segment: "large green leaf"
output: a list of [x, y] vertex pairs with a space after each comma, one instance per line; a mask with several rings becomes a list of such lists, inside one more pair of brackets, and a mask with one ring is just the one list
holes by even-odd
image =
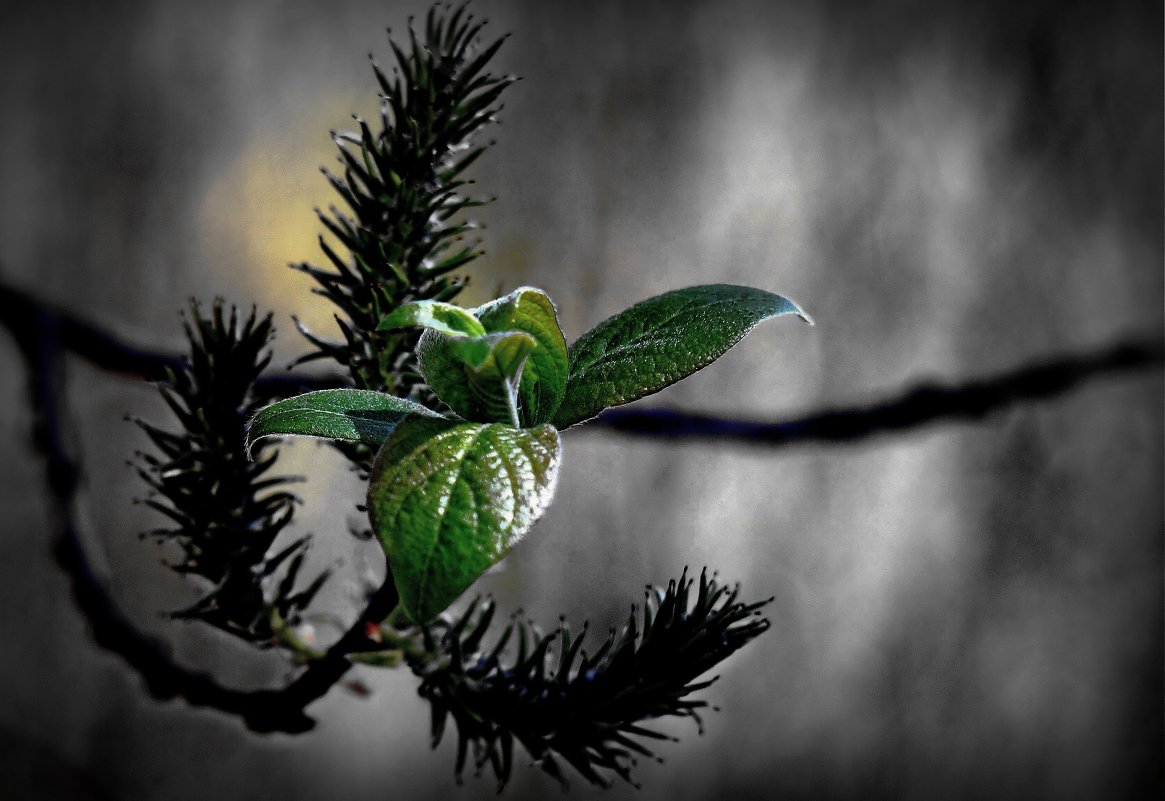
[[404, 610], [417, 622], [427, 622], [446, 608], [486, 570], [504, 556], [538, 520], [552, 498], [561, 452], [558, 432], [549, 424], [531, 429], [516, 429], [505, 425], [446, 421], [412, 416], [400, 424], [380, 450], [373, 465], [367, 503], [371, 523], [386, 552]]
[[764, 319], [792, 313], [812, 322], [795, 303], [779, 295], [753, 288], [723, 284], [698, 286], [669, 292], [639, 303], [597, 325], [569, 347], [570, 371], [565, 396], [552, 422], [560, 429], [596, 416], [606, 408], [630, 402], [663, 389], [716, 360]]
[[439, 414], [417, 403], [380, 392], [342, 388], [311, 392], [276, 402], [258, 411], [248, 423], [246, 445], [249, 451], [255, 442], [263, 437], [293, 435], [362, 442], [379, 446], [404, 417], [410, 414], [440, 418]]
[[473, 309], [472, 312], [488, 331], [523, 331], [535, 338], [537, 345], [530, 354], [522, 373], [519, 390], [521, 423], [527, 426], [537, 425], [551, 420], [562, 399], [568, 377], [568, 355], [565, 339], [558, 321], [555, 307], [546, 292], [533, 287], [521, 287], [508, 295]]

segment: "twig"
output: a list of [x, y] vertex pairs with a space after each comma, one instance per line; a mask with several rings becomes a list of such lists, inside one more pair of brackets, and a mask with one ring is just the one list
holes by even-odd
[[[25, 347], [22, 337], [26, 338], [28, 332], [52, 332], [59, 352], [72, 352], [104, 370], [149, 380], [157, 380], [163, 378], [167, 368], [179, 369], [183, 362], [182, 356], [138, 348], [89, 323], [61, 310], [56, 309], [13, 287], [0, 284], [0, 320]], [[27, 343], [27, 347], [34, 347], [34, 343]]]
[[923, 383], [910, 390], [864, 406], [842, 407], [812, 412], [782, 421], [753, 421], [665, 409], [620, 408], [608, 410], [591, 424], [626, 434], [670, 439], [724, 441], [767, 447], [787, 446], [804, 443], [848, 443], [888, 432], [904, 431], [939, 421], [975, 420], [1022, 402], [1043, 400], [1062, 395], [1082, 384], [1107, 375], [1161, 367], [1165, 359], [1165, 350], [1160, 339], [1129, 339], [1105, 349], [1089, 353], [1057, 357], [1041, 364], [1028, 365], [981, 379], [957, 384]]
[[[19, 341], [23, 332], [51, 328], [61, 352], [71, 352], [103, 370], [133, 378], [155, 381], [163, 379], [168, 369], [180, 370], [185, 358], [176, 353], [160, 352], [138, 347], [119, 338], [95, 325], [45, 303], [18, 289], [0, 283], [0, 320]], [[299, 373], [279, 373], [261, 377], [255, 384], [256, 391], [271, 398], [279, 398], [306, 391], [346, 386], [349, 382], [338, 375], [313, 376]]]
[[[722, 440], [771, 447], [813, 442], [849, 442], [891, 431], [900, 431], [943, 420], [974, 420], [1020, 402], [1045, 399], [1066, 393], [1085, 382], [1114, 373], [1160, 368], [1165, 362], [1165, 348], [1160, 337], [1130, 338], [1091, 353], [1058, 356], [1039, 364], [1027, 365], [985, 378], [954, 384], [924, 383], [906, 391], [866, 405], [826, 409], [779, 421], [758, 421], [657, 408], [621, 408], [608, 410], [584, 428], [603, 428], [625, 434], [674, 439]], [[15, 334], [34, 318], [52, 321], [61, 334], [61, 345], [102, 369], [152, 380], [181, 358], [138, 348], [16, 290], [0, 285], [0, 318]], [[261, 377], [256, 383], [256, 391], [273, 399], [304, 391], [349, 385], [340, 375], [305, 376], [282, 372]]]

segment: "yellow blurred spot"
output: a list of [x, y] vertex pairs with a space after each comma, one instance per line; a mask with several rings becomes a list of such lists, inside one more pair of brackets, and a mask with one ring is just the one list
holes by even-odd
[[[214, 290], [241, 304], [254, 301], [261, 310], [274, 310], [280, 334], [275, 346], [277, 359], [292, 358], [309, 350], [306, 341], [293, 332], [289, 317], [294, 314], [314, 331], [331, 338], [340, 336], [333, 320], [334, 305], [311, 291], [317, 283], [287, 265], [304, 261], [334, 270], [318, 246], [318, 237], [326, 232], [312, 209], [344, 206], [319, 169], [322, 165], [335, 174], [341, 172], [336, 149], [327, 130], [355, 127], [350, 118], [357, 98], [340, 96], [307, 100], [296, 108], [304, 113], [299, 119], [266, 120], [210, 182], [200, 209], [201, 251], [203, 262], [214, 283]], [[348, 253], [328, 235], [328, 242], [342, 258]]]
[[[349, 255], [322, 226], [312, 209], [334, 206], [351, 213], [318, 169], [322, 166], [336, 174], [343, 173], [328, 129], [354, 130], [353, 109], [367, 118], [374, 129], [379, 113], [366, 97], [338, 92], [325, 97], [307, 98], [284, 116], [261, 119], [252, 134], [209, 182], [199, 210], [200, 263], [212, 285], [210, 290], [240, 304], [256, 303], [260, 311], [273, 310], [280, 333], [274, 347], [278, 367], [311, 349], [305, 340], [293, 331], [290, 318], [295, 315], [314, 332], [333, 340], [341, 337], [333, 318], [336, 309], [330, 301], [311, 292], [318, 284], [288, 264], [306, 261], [329, 270], [335, 270], [317, 244], [321, 234], [342, 259]], [[456, 301], [463, 306], [475, 306], [517, 286], [528, 267], [528, 242], [511, 238], [466, 271], [474, 279]]]

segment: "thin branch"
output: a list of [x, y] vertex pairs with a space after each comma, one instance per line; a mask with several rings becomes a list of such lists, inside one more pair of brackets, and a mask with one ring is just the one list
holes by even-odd
[[51, 331], [59, 350], [72, 352], [104, 370], [147, 380], [159, 380], [165, 376], [167, 368], [180, 369], [184, 359], [176, 353], [166, 353], [138, 348], [116, 337], [97, 326], [51, 306], [16, 288], [0, 283], [0, 320], [18, 340], [22, 340], [22, 332]]
[[617, 408], [608, 410], [590, 424], [625, 434], [680, 440], [728, 441], [765, 447], [786, 446], [805, 443], [847, 443], [885, 433], [904, 431], [940, 421], [976, 420], [1020, 403], [1052, 399], [1088, 382], [1113, 374], [1160, 368], [1165, 361], [1165, 351], [1159, 338], [1128, 339], [1100, 351], [1057, 357], [1040, 364], [1028, 365], [980, 379], [957, 384], [922, 383], [910, 390], [863, 406], [841, 407], [816, 411], [781, 421], [756, 421], [663, 409]]
[[[1061, 356], [980, 379], [954, 384], [925, 383], [866, 405], [824, 409], [777, 421], [758, 421], [657, 408], [620, 408], [608, 410], [584, 428], [606, 429], [624, 434], [680, 440], [726, 441], [770, 447], [816, 442], [851, 442], [887, 432], [901, 431], [945, 420], [975, 420], [1021, 402], [1043, 400], [1062, 395], [1086, 382], [1113, 374], [1161, 368], [1165, 361], [1165, 350], [1160, 337], [1130, 338], [1095, 352]], [[0, 320], [18, 336], [34, 320], [49, 320], [60, 333], [60, 344], [101, 369], [151, 380], [161, 376], [165, 368], [181, 362], [180, 357], [138, 348], [60, 310], [56, 310], [19, 291], [0, 284]], [[283, 373], [263, 376], [256, 383], [256, 391], [274, 400], [304, 391], [350, 385], [344, 377], [337, 375], [305, 376]]]
[[[179, 354], [151, 350], [134, 345], [93, 324], [44, 302], [16, 288], [0, 283], [0, 323], [7, 327], [19, 342], [23, 332], [51, 329], [61, 352], [70, 352], [84, 359], [99, 369], [128, 377], [152, 381], [163, 380], [168, 369], [179, 370], [184, 366], [184, 357]], [[313, 390], [346, 386], [350, 383], [338, 375], [314, 376], [289, 372], [261, 376], [255, 384], [256, 392], [273, 399]]]

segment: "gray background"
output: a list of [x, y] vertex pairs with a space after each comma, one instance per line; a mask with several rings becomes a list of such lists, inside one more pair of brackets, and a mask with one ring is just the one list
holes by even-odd
[[[786, 319], [764, 325], [720, 362], [652, 400], [659, 405], [768, 418], [889, 396], [923, 378], [968, 379], [1162, 330], [1162, 24], [1160, 3], [524, 3], [474, 2], [495, 33], [513, 31], [496, 65], [526, 78], [508, 92], [496, 148], [474, 168], [481, 190], [501, 198], [483, 212], [489, 255], [475, 264], [468, 304], [528, 282], [555, 297], [568, 338], [643, 296], [690, 284], [725, 280], [790, 294], [817, 318], [815, 329]], [[641, 766], [643, 793], [617, 787], [602, 798], [1133, 798], [1159, 793], [1162, 755], [1162, 376], [1157, 369], [1094, 383], [1051, 401], [1021, 406], [978, 423], [946, 423], [850, 445], [779, 450], [673, 445], [572, 431], [556, 501], [541, 524], [481, 587], [549, 627], [560, 613], [603, 629], [621, 619], [643, 585], [707, 563], [754, 598], [774, 594], [771, 632], [729, 661], [706, 697], [723, 708], [700, 738], [689, 725], [664, 726], [684, 742], [661, 747], [669, 764]], [[8, 6], [0, 15], [0, 276], [138, 342], [180, 347], [176, 310], [192, 295], [276, 310], [280, 364], [302, 351], [290, 313], [329, 331], [329, 310], [284, 263], [319, 258], [312, 206], [333, 202], [316, 166], [333, 162], [327, 131], [376, 106], [366, 52], [388, 62], [384, 31], [427, 6], [388, 2], [82, 3]], [[371, 699], [338, 690], [311, 708], [321, 725], [304, 737], [256, 736], [223, 715], [148, 700], [136, 675], [93, 645], [48, 549], [48, 504], [30, 447], [19, 353], [0, 336], [0, 480], [5, 510], [0, 563], [0, 797], [246, 799], [493, 797], [488, 779], [453, 790], [451, 742], [429, 752], [426, 709], [408, 672], [359, 671]], [[159, 522], [129, 500], [143, 491], [123, 461], [145, 442], [122, 414], [168, 419], [154, 392], [75, 364], [70, 389], [85, 459], [87, 545], [117, 600], [141, 626], [173, 642], [178, 658], [239, 686], [279, 685], [283, 662], [158, 614], [194, 596], [134, 534]], [[316, 563], [339, 568], [320, 605], [343, 614], [360, 577], [381, 570], [375, 547], [354, 546], [345, 531], [361, 489], [329, 450], [302, 443], [286, 449], [287, 468], [310, 475], [299, 529], [317, 532]], [[519, 762], [508, 798], [556, 795], [551, 781]], [[599, 797], [576, 780], [573, 797]]]

